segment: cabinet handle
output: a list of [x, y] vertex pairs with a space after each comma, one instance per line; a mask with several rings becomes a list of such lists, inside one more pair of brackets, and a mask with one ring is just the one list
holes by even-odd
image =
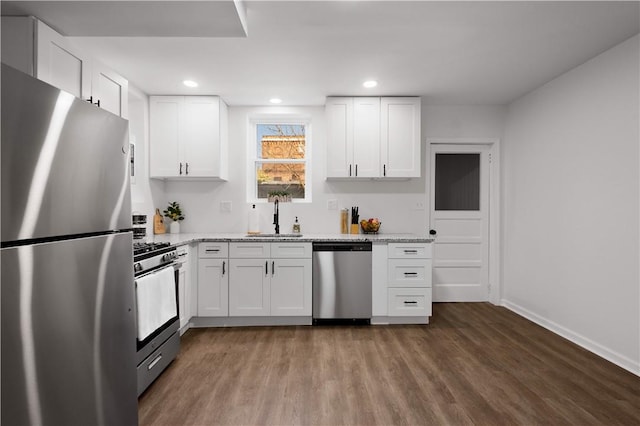
[[216, 253], [220, 251], [220, 249], [205, 249], [205, 252], [209, 253], [214, 252], [212, 253]]
[[92, 104], [93, 104], [93, 96], [90, 96], [86, 101]]
[[265, 275], [268, 275], [268, 261], [265, 261]]
[[416, 305], [417, 303], [417, 301], [404, 301], [404, 304], [409, 305]]
[[222, 266], [222, 275], [224, 276], [226, 271], [225, 270], [226, 261], [223, 261]]
[[407, 276], [416, 276], [418, 275], [417, 272], [405, 272], [404, 275]]
[[359, 165], [355, 164], [355, 175], [357, 178], [358, 174], [358, 166]]
[[189, 167], [188, 163], [185, 163], [185, 174], [188, 175], [188, 167]]
[[406, 250], [405, 248], [404, 253], [407, 254], [417, 254], [417, 250]]
[[100, 107], [100, 101], [99, 98], [95, 104], [99, 107]]
[[182, 175], [182, 163], [179, 163], [179, 174]]
[[383, 176], [386, 177], [386, 164], [384, 164], [383, 167]]
[[349, 168], [349, 177], [353, 176], [352, 175], [352, 166], [350, 163]]
[[272, 276], [274, 275], [275, 269], [275, 263], [276, 262], [272, 261]]

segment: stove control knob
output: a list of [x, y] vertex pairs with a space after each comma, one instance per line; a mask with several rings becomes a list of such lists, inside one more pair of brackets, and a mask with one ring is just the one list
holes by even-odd
[[139, 272], [143, 269], [140, 263], [135, 263], [134, 266], [134, 272]]

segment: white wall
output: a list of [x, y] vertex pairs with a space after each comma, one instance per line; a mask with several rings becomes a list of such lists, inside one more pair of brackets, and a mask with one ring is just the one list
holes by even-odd
[[640, 374], [639, 211], [639, 55], [640, 41], [637, 35], [526, 95], [509, 106], [503, 146], [503, 298], [505, 305], [630, 370]]
[[149, 143], [148, 121], [149, 111], [148, 96], [138, 89], [130, 84], [128, 96], [129, 112], [129, 129], [131, 140], [135, 142], [135, 176], [132, 180], [131, 190], [132, 210], [133, 214], [144, 214], [148, 215], [147, 226], [147, 236], [152, 235], [153, 215], [156, 209], [167, 205], [164, 196], [164, 181], [149, 180], [149, 167], [148, 163]]

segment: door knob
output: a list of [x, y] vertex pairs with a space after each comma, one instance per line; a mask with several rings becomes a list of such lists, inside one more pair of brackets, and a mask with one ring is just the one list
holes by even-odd
[[431, 236], [435, 236], [437, 232], [435, 231], [437, 230], [431, 229], [430, 229], [429, 233]]

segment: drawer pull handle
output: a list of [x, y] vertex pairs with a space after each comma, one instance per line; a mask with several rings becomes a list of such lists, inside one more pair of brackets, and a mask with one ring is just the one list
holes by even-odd
[[205, 252], [209, 253], [212, 252], [216, 253], [220, 251], [220, 249], [205, 249]]
[[223, 261], [222, 266], [222, 275], [224, 276], [226, 272], [225, 268], [226, 266], [226, 261]]
[[404, 304], [407, 305], [417, 305], [417, 301], [404, 301]]
[[150, 370], [162, 359], [162, 355], [161, 353], [148, 365], [147, 369]]
[[416, 276], [419, 274], [416, 272], [405, 272], [404, 275], [407, 276]]
[[409, 250], [405, 249], [404, 252], [406, 254], [417, 254], [418, 251], [414, 249], [413, 250]]

